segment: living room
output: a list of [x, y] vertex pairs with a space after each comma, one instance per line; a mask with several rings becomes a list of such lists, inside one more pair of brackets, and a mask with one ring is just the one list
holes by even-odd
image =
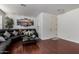
[[0, 4], [0, 53], [3, 54], [61, 54], [66, 53], [64, 54], [69, 53], [67, 54], [74, 53], [72, 54], [76, 53], [79, 53], [79, 38], [78, 34], [79, 35], [78, 21], [79, 17], [78, 19], [79, 11], [79, 4]]

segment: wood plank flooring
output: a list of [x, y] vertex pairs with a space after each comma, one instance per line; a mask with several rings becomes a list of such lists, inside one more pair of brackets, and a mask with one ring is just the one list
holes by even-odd
[[[23, 45], [23, 42], [20, 41], [13, 44], [8, 48], [8, 51], [13, 54], [72, 54], [79, 53], [79, 44], [77, 43], [72, 42], [61, 39], [58, 38], [57, 40], [50, 39], [46, 40], [42, 40], [40, 41], [36, 44], [29, 44]], [[55, 38], [54, 37], [54, 39], [55, 39]]]

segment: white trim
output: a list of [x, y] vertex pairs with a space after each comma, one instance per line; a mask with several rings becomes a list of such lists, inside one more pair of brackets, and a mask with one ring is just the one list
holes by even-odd
[[59, 40], [58, 37], [55, 37], [51, 40]]
[[76, 43], [78, 43], [79, 45], [79, 41], [76, 41], [71, 39], [71, 40], [68, 38], [60, 36], [57, 37], [60, 38], [64, 40], [70, 41]]
[[41, 37], [42, 40], [46, 40], [51, 38], [53, 37]]
[[41, 37], [42, 40], [45, 40], [57, 37], [54, 35], [55, 36], [50, 37], [52, 36], [48, 37]]

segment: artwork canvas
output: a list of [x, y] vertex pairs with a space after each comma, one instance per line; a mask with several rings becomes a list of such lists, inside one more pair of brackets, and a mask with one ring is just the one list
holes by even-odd
[[29, 26], [33, 26], [34, 25], [34, 21], [30, 19], [26, 18], [22, 19], [18, 19], [17, 21], [17, 25], [24, 26], [25, 27]]

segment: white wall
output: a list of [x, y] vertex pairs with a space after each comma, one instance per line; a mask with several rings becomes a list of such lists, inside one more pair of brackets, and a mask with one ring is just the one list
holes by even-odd
[[42, 38], [42, 24], [43, 20], [42, 22], [43, 18], [43, 14], [41, 12], [36, 18], [36, 29], [40, 38]]
[[67, 40], [68, 40], [79, 43], [79, 8], [77, 9], [76, 9], [61, 15], [58, 15], [58, 37], [63, 38]]
[[[8, 16], [14, 20], [14, 27], [12, 28], [17, 29], [22, 29], [33, 28], [37, 28], [35, 26], [36, 22], [34, 17], [25, 16], [17, 15], [5, 15]], [[21, 19], [22, 18], [29, 18], [33, 20], [34, 20], [34, 26], [32, 26], [26, 27], [17, 25], [17, 19]]]
[[55, 37], [56, 37], [56, 33], [57, 33], [56, 29], [57, 25], [56, 27], [57, 19], [56, 15], [54, 15], [47, 13], [41, 13], [37, 16], [38, 24], [37, 26], [40, 38], [44, 40], [45, 39], [49, 39]]
[[0, 14], [0, 29], [2, 29], [2, 16]]
[[5, 18], [4, 20], [6, 14], [0, 9], [0, 29], [3, 29], [4, 27], [4, 22]]
[[48, 39], [55, 37], [56, 37], [56, 26], [57, 20], [56, 16], [51, 14], [45, 13], [43, 15], [43, 29], [42, 27], [43, 31], [43, 33], [42, 33], [44, 38], [45, 37]]

